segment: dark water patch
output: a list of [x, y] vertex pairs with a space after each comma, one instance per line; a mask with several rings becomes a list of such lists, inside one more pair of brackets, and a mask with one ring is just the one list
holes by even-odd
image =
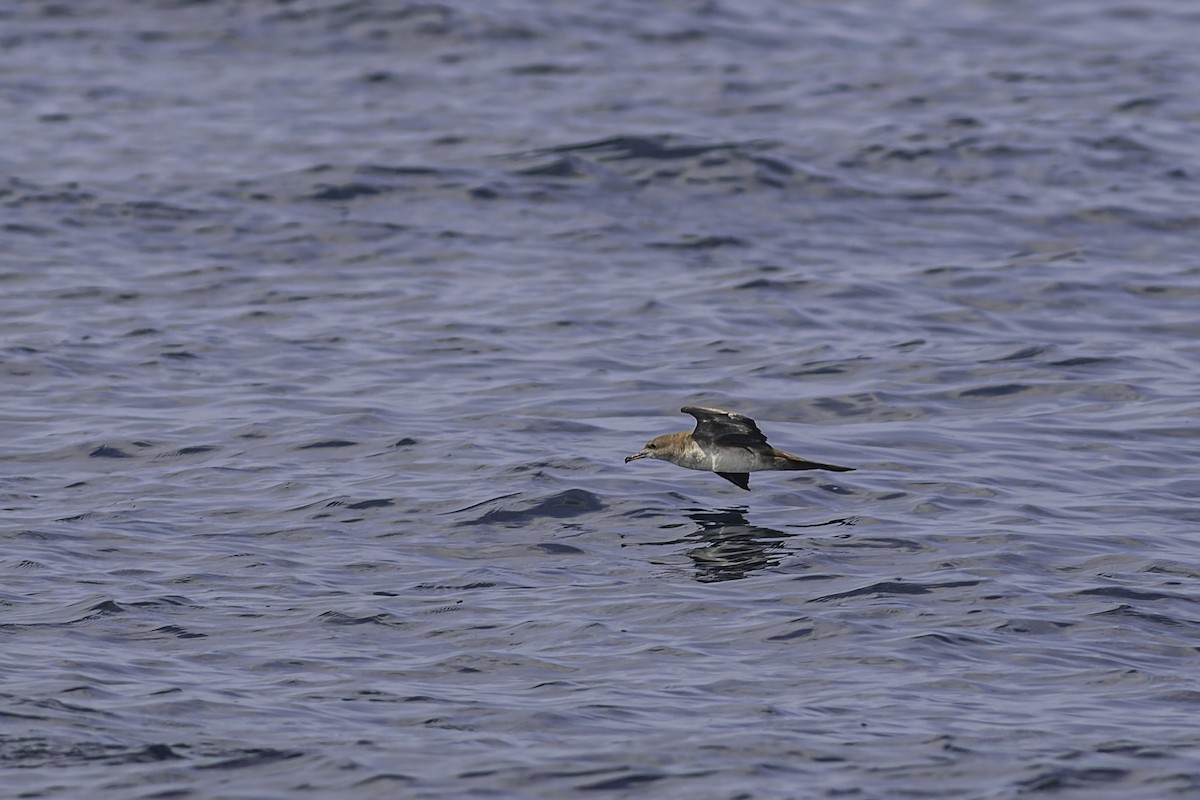
[[985, 359], [983, 363], [997, 363], [1001, 362], [1026, 360], [1038, 357], [1046, 352], [1046, 348], [1039, 346], [1029, 346], [1017, 350], [1007, 355], [994, 359]]
[[467, 525], [501, 524], [512, 527], [532, 522], [541, 519], [565, 519], [588, 515], [602, 510], [607, 507], [597, 495], [582, 489], [570, 489], [542, 499], [535, 500], [520, 508], [500, 508], [489, 511], [475, 519], [460, 524]]
[[1120, 586], [1106, 586], [1082, 590], [1076, 593], [1079, 596], [1090, 596], [1111, 597], [1120, 599], [1149, 601], [1168, 600], [1180, 600], [1194, 603], [1200, 601], [1200, 596], [1194, 597], [1169, 593], [1143, 590]]
[[165, 761], [179, 760], [185, 758], [165, 743], [148, 744], [139, 751], [130, 754], [128, 758], [129, 763], [149, 763]]
[[96, 195], [88, 191], [81, 191], [79, 183], [71, 182], [63, 184], [58, 188], [50, 188], [14, 178], [7, 178], [4, 185], [0, 185], [0, 198], [10, 207], [19, 208], [28, 203], [59, 205], [67, 206], [90, 203], [96, 199]]
[[786, 633], [767, 637], [767, 641], [791, 641], [799, 639], [805, 639], [811, 636], [815, 629], [810, 625], [806, 625], [795, 629]]
[[[845, 541], [839, 542], [839, 547], [854, 548], [883, 549], [883, 551], [904, 551], [915, 553], [926, 549], [922, 543], [906, 539], [902, 539], [898, 536], [860, 536], [848, 533], [839, 535], [845, 537]], [[855, 518], [849, 519], [833, 519], [827, 524], [834, 525], [852, 525], [857, 522]]]
[[410, 785], [417, 782], [418, 778], [409, 775], [398, 773], [381, 773], [364, 779], [353, 784], [354, 788], [373, 786], [377, 784], [397, 784]]
[[943, 631], [930, 632], [918, 634], [912, 637], [914, 641], [926, 643], [950, 645], [952, 647], [970, 646], [974, 647], [985, 644], [984, 639], [959, 633], [954, 633]]
[[385, 189], [374, 185], [359, 183], [352, 183], [335, 186], [326, 186], [321, 188], [309, 195], [309, 199], [321, 201], [334, 201], [343, 202], [366, 196], [380, 195]]
[[47, 227], [9, 223], [5, 223], [2, 229], [4, 233], [11, 234], [38, 236], [47, 236], [54, 233], [55, 229]]
[[642, 790], [646, 787], [664, 779], [666, 775], [647, 773], [632, 773], [624, 775], [581, 785], [574, 788], [579, 791], [601, 791], [608, 792], [634, 790], [632, 789]]
[[154, 629], [153, 634], [161, 634], [180, 639], [191, 639], [206, 638], [209, 634], [201, 633], [193, 633], [179, 626], [173, 625], [166, 625]]
[[913, 582], [891, 581], [884, 581], [857, 589], [827, 595], [815, 598], [813, 602], [823, 602], [861, 596], [918, 595], [927, 594], [940, 589], [967, 587], [979, 585], [982, 581], [955, 581], [925, 584]]
[[617, 136], [602, 140], [562, 145], [514, 154], [510, 157], [520, 160], [538, 159], [543, 162], [518, 173], [528, 176], [566, 178], [590, 177], [610, 183], [615, 176], [640, 187], [663, 186], [684, 187], [727, 195], [744, 194], [762, 189], [773, 190], [799, 189], [820, 194], [847, 194], [851, 190], [838, 184], [835, 178], [812, 169], [800, 169], [785, 157], [765, 154], [776, 146], [770, 141], [731, 142], [709, 141], [663, 135], [659, 136]]
[[357, 173], [368, 175], [387, 176], [396, 176], [400, 177], [409, 176], [445, 175], [449, 173], [445, 170], [424, 166], [415, 165], [411, 166], [400, 166], [373, 164], [357, 167]]
[[589, 174], [589, 171], [583, 168], [579, 160], [571, 158], [558, 158], [541, 165], [520, 170], [516, 174], [535, 177], [576, 178]]
[[569, 545], [553, 542], [544, 542], [533, 545], [533, 549], [539, 550], [554, 555], [582, 555], [586, 552], [580, 548]]
[[1072, 627], [1078, 623], [1071, 622], [1029, 618], [1027, 619], [1015, 619], [1006, 621], [996, 626], [994, 630], [1024, 634], [1041, 634], [1056, 633], [1065, 628]]
[[1149, 284], [1147, 285], [1136, 285], [1126, 286], [1125, 290], [1131, 294], [1158, 298], [1191, 300], [1200, 296], [1200, 286], [1169, 286], [1158, 284]]
[[1105, 357], [1089, 357], [1079, 356], [1065, 359], [1048, 363], [1051, 366], [1061, 368], [1069, 368], [1086, 367], [1111, 364], [1117, 361], [1117, 359]]
[[211, 445], [199, 445], [197, 446], [186, 446], [170, 452], [162, 454], [165, 457], [177, 457], [191, 455], [197, 455], [216, 451], [219, 447]]
[[1147, 758], [1154, 759], [1166, 757], [1170, 754], [1160, 748], [1146, 745], [1142, 743], [1125, 741], [1116, 741], [1099, 745], [1094, 749], [1099, 753], [1110, 753], [1122, 755], [1127, 755], [1138, 758]]
[[119, 448], [107, 445], [102, 445], [89, 452], [89, 457], [94, 458], [131, 458], [132, 456]]
[[159, 201], [132, 201], [124, 205], [124, 209], [132, 215], [142, 219], [180, 221], [202, 216], [204, 212], [172, 205]]
[[924, 416], [925, 412], [901, 398], [893, 398], [874, 392], [864, 392], [840, 397], [824, 397], [809, 401], [814, 408], [826, 412], [835, 417], [866, 417], [876, 421], [887, 421], [914, 420]]
[[600, 428], [596, 425], [568, 419], [544, 418], [526, 420], [515, 420], [504, 425], [507, 429], [531, 433], [559, 433], [582, 434], [595, 434]]
[[168, 744], [154, 744], [134, 746], [95, 742], [72, 742], [54, 741], [34, 736], [0, 737], [0, 765], [22, 768], [66, 768], [95, 763], [108, 765], [139, 764], [178, 760], [183, 758]]
[[1102, 617], [1127, 618], [1133, 620], [1140, 620], [1154, 624], [1172, 627], [1177, 627], [1185, 625], [1194, 628], [1200, 627], [1200, 622], [1178, 618], [1163, 614], [1157, 614], [1141, 611], [1129, 605], [1123, 604], [1115, 608], [1099, 613], [1093, 616]]
[[354, 510], [360, 510], [372, 508], [380, 508], [394, 506], [395, 504], [394, 500], [386, 498], [365, 500], [347, 504], [346, 508]]
[[1006, 384], [985, 386], [959, 391], [957, 395], [964, 398], [977, 397], [989, 398], [994, 397], [1002, 397], [1021, 393], [1027, 391], [1033, 387], [1025, 384], [1012, 383]]
[[502, 501], [521, 496], [523, 493], [519, 491], [499, 496], [470, 505], [447, 513], [456, 514], [472, 510], [493, 504], [497, 504]]
[[58, 518], [56, 522], [79, 522], [103, 517], [104, 515], [97, 512], [85, 512], [66, 517]]
[[1200, 214], [1188, 214], [1166, 215], [1146, 212], [1141, 209], [1114, 205], [1089, 206], [1078, 211], [1062, 215], [1055, 220], [1059, 224], [1068, 225], [1075, 224], [1100, 230], [1106, 230], [1116, 226], [1125, 226], [1150, 232], [1173, 233], [1190, 233], [1200, 229]]
[[732, 149], [737, 146], [730, 143], [686, 143], [677, 137], [662, 135], [658, 136], [616, 136], [600, 140], [550, 147], [538, 152], [557, 153], [580, 153], [595, 154], [603, 160], [625, 160], [629, 159], [662, 160], [690, 159]]
[[511, 74], [521, 76], [542, 76], [573, 75], [581, 71], [580, 67], [568, 64], [544, 63], [532, 63], [513, 67], [509, 70]]
[[240, 751], [234, 751], [235, 754], [218, 756], [218, 760], [196, 765], [196, 769], [228, 770], [258, 767], [299, 758], [304, 753], [294, 750], [279, 750], [271, 748], [252, 748]]
[[342, 626], [353, 626], [367, 624], [380, 625], [392, 627], [404, 624], [391, 615], [386, 613], [367, 615], [357, 617], [334, 611], [321, 613], [318, 618], [324, 623]]
[[748, 245], [745, 241], [733, 236], [696, 236], [690, 235], [677, 242], [651, 242], [647, 246], [653, 248], [687, 250], [704, 250], [732, 246], [742, 247]]
[[1147, 111], [1158, 108], [1166, 101], [1163, 97], [1148, 96], [1146, 97], [1137, 97], [1117, 103], [1113, 106], [1113, 110], [1117, 112], [1124, 113], [1139, 111]]
[[194, 601], [185, 596], [177, 595], [165, 595], [148, 600], [132, 602], [128, 604], [135, 607], [177, 607], [186, 606], [199, 607]]
[[733, 288], [744, 290], [766, 290], [770, 292], [783, 292], [803, 289], [813, 285], [813, 281], [806, 279], [780, 280], [765, 278], [757, 278], [738, 284]]
[[1156, 563], [1151, 565], [1144, 570], [1147, 574], [1164, 575], [1174, 579], [1166, 581], [1168, 585], [1179, 585], [1185, 582], [1200, 579], [1200, 572], [1187, 565], [1168, 563]]
[[867, 367], [871, 364], [871, 360], [868, 356], [848, 361], [821, 361], [807, 362], [796, 368], [790, 369], [783, 373], [785, 376], [798, 378], [809, 377], [841, 375]]
[[474, 582], [463, 584], [420, 584], [413, 588], [424, 591], [428, 590], [439, 591], [468, 591], [495, 588], [498, 584], [491, 582]]
[[472, 198], [478, 200], [495, 200], [501, 198], [504, 188], [493, 185], [491, 186], [477, 186], [472, 188], [468, 191], [468, 195]]
[[1078, 768], [1055, 766], [1045, 768], [1036, 775], [1018, 782], [1022, 793], [1057, 793], [1074, 788], [1089, 788], [1096, 790], [1103, 786], [1111, 786], [1131, 775], [1129, 770], [1118, 768]]
[[339, 439], [333, 439], [329, 440], [323, 440], [300, 446], [296, 449], [302, 450], [313, 449], [332, 449], [356, 446], [359, 442]]

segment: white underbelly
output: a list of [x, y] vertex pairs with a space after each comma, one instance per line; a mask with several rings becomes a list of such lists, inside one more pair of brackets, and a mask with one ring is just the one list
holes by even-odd
[[740, 473], [758, 471], [761, 467], [761, 463], [756, 454], [741, 447], [725, 448], [713, 448], [707, 451], [694, 444], [687, 466], [693, 469], [717, 472]]

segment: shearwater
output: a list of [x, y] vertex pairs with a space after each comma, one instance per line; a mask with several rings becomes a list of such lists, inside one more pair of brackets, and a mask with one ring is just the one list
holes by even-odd
[[625, 463], [647, 457], [666, 461], [688, 469], [710, 471], [744, 489], [749, 490], [749, 472], [768, 470], [804, 470], [819, 469], [840, 472], [853, 471], [853, 468], [811, 461], [772, 447], [753, 419], [734, 412], [715, 408], [687, 406], [680, 411], [692, 415], [697, 421], [694, 431], [661, 435], [650, 440], [641, 451], [627, 457]]

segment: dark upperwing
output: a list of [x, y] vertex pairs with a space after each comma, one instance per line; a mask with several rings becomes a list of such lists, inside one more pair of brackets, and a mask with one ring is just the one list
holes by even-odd
[[681, 408], [682, 412], [692, 415], [697, 421], [692, 437], [700, 446], [714, 445], [751, 448], [768, 446], [766, 437], [750, 417], [721, 409], [691, 406]]

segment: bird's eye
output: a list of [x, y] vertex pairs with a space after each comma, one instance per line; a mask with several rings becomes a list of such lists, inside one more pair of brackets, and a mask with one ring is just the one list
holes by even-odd
[[647, 445], [647, 449], [656, 449], [657, 445], [653, 443], [648, 443]]

